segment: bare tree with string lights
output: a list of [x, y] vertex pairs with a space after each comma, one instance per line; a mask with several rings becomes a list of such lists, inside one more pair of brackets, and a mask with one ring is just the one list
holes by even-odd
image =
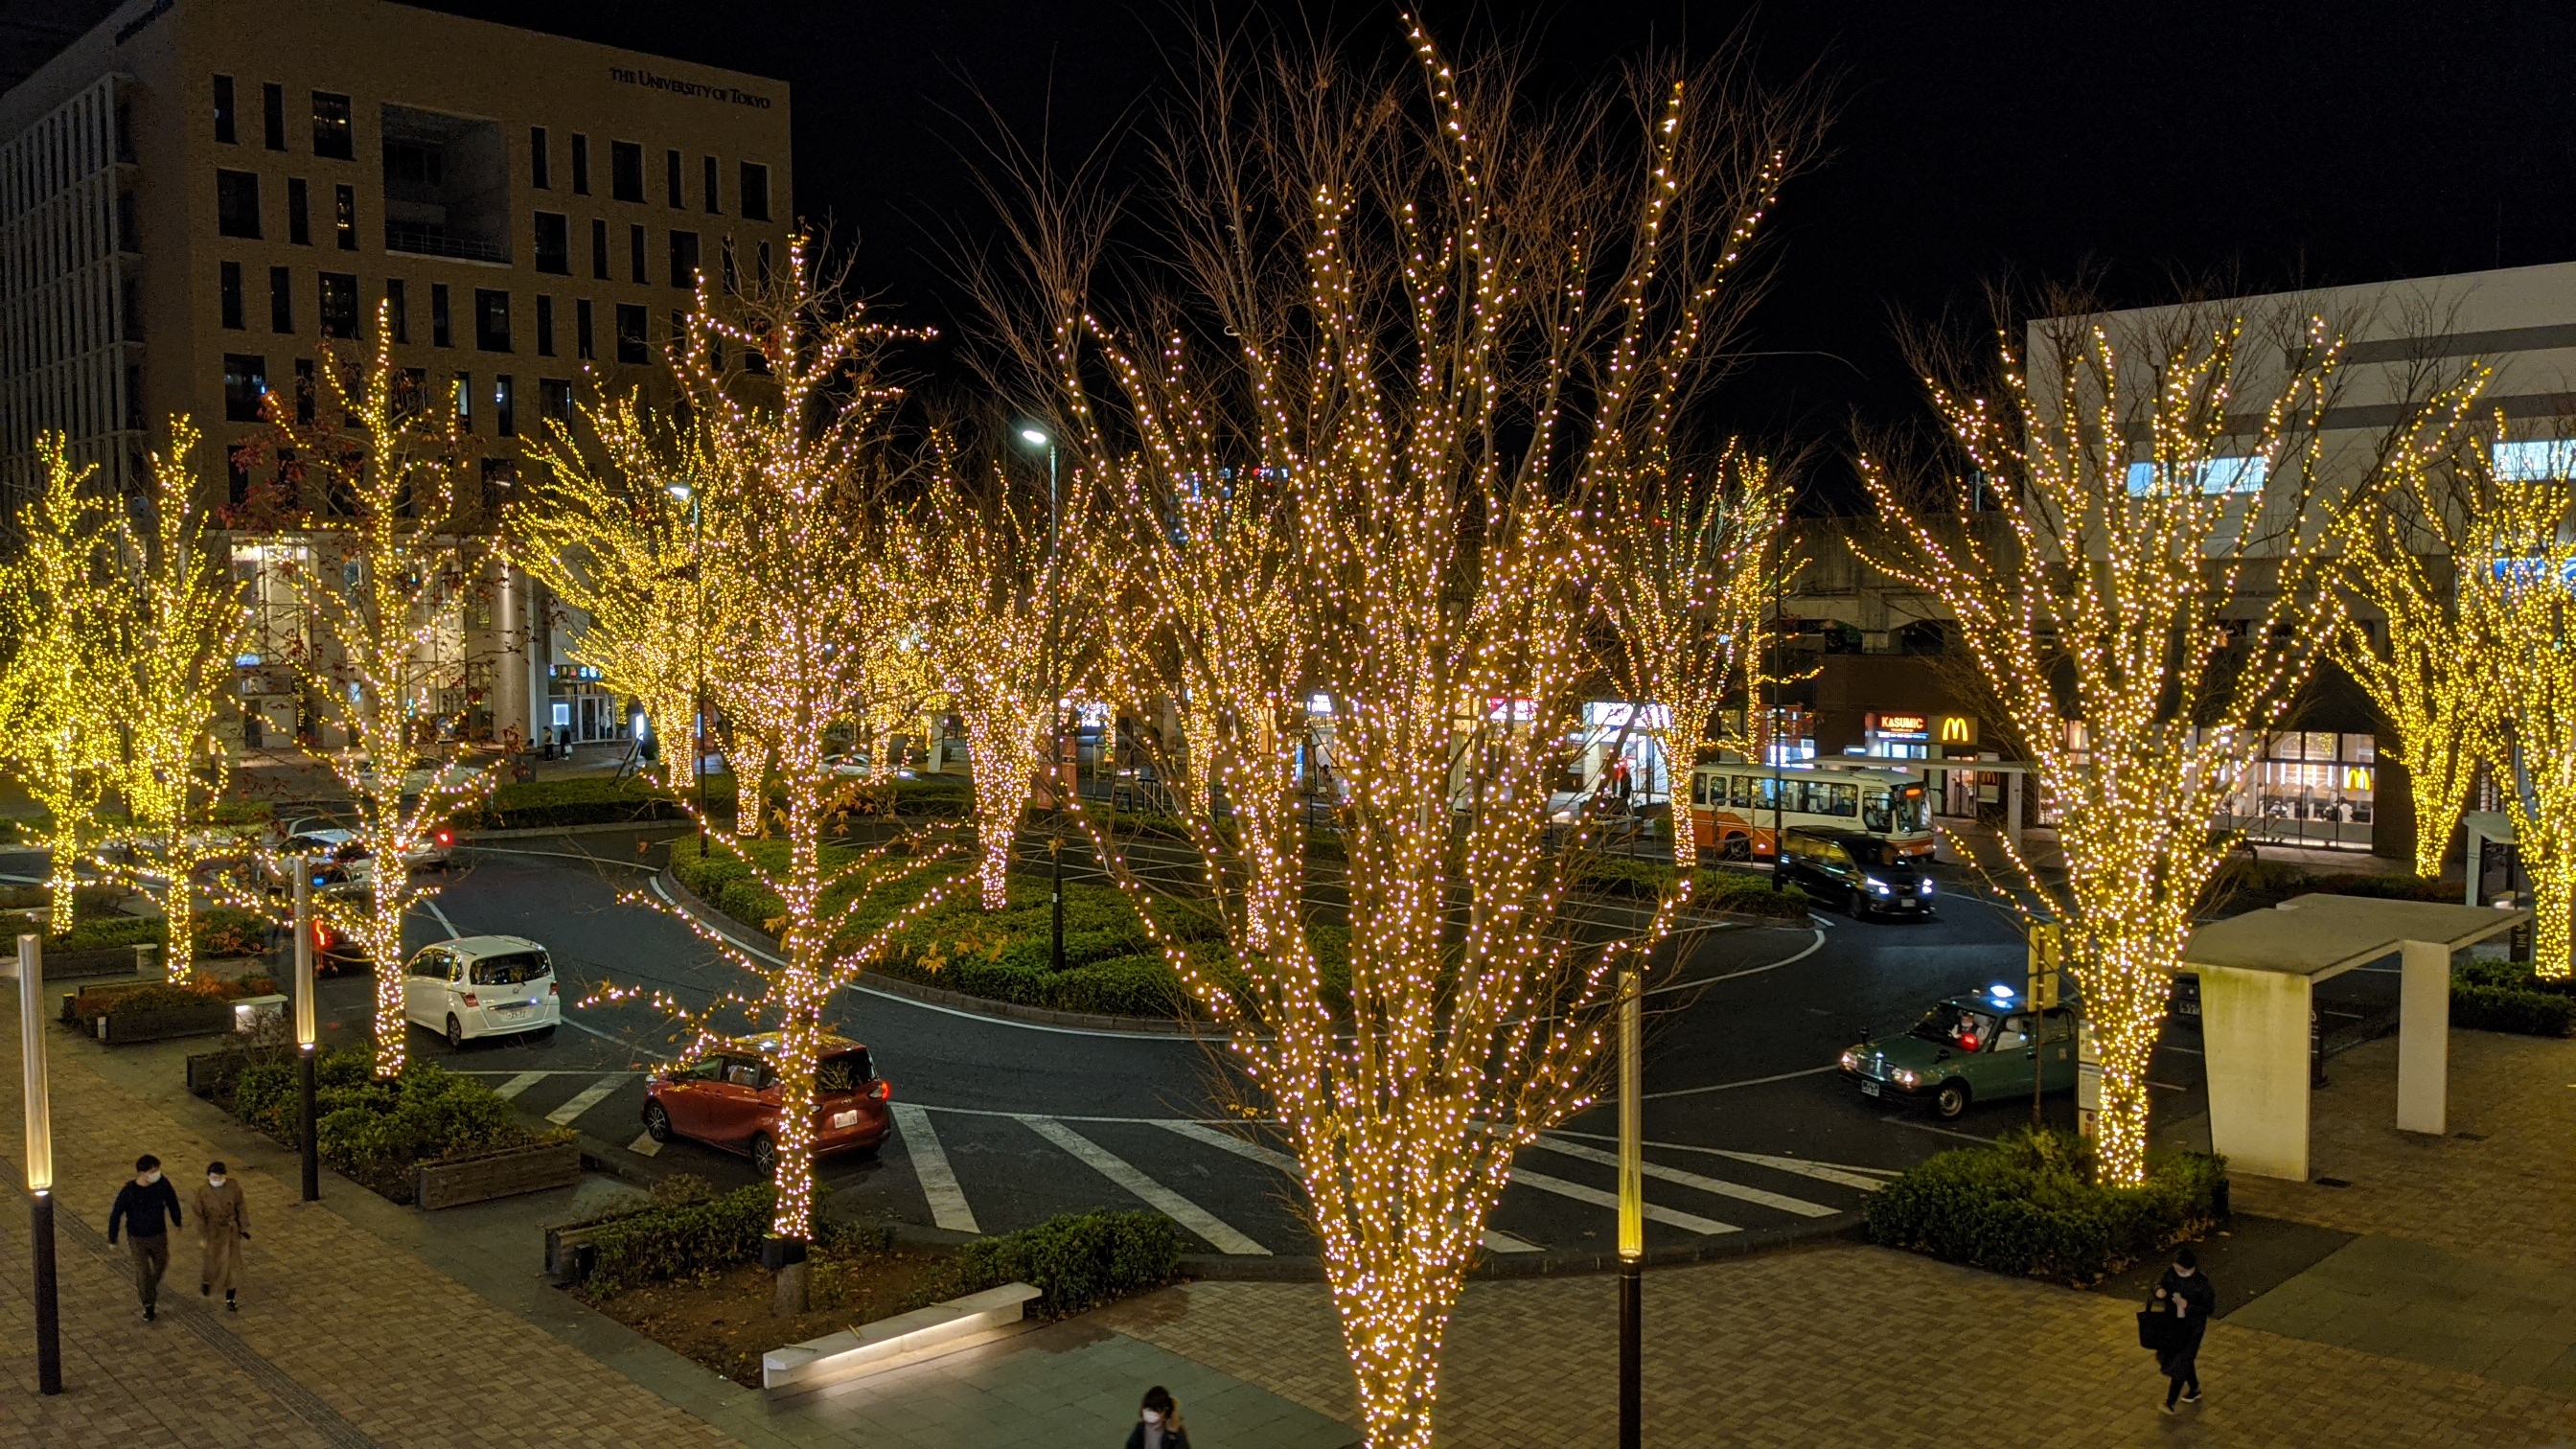
[[6, 663], [0, 670], [0, 757], [44, 814], [43, 840], [48, 854], [49, 932], [64, 934], [75, 925], [79, 871], [102, 834], [101, 808], [118, 760], [117, 712], [121, 705], [108, 685], [114, 670], [115, 600], [100, 584], [101, 549], [114, 524], [104, 502], [85, 488], [92, 468], [73, 463], [64, 434], [42, 432], [35, 441], [43, 487], [17, 517], [18, 553], [0, 573], [0, 620], [6, 621]]
[[[1605, 557], [1582, 512], [1650, 441], [1650, 414], [1718, 365], [1717, 288], [1813, 135], [1805, 98], [1753, 92], [1720, 71], [1646, 62], [1630, 85], [1544, 116], [1499, 59], [1459, 68], [1414, 28], [1401, 64], [1377, 69], [1308, 49], [1202, 45], [1162, 149], [1165, 201], [1151, 219], [1173, 252], [1142, 261], [1143, 295], [1121, 303], [1094, 288], [1105, 206], [1028, 168], [1029, 202], [1008, 208], [1017, 284], [986, 273], [994, 314], [1027, 377], [1054, 397], [1058, 435], [1115, 518], [1128, 607], [1116, 675], [1172, 704], [1182, 737], [1161, 759], [1200, 862], [1196, 906], [1223, 918], [1230, 966], [1167, 950], [1192, 995], [1233, 1032], [1231, 1052], [1294, 1146], [1373, 1447], [1430, 1443], [1449, 1316], [1518, 1149], [1589, 1100], [1610, 973], [1665, 928], [1671, 899], [1639, 940], [1587, 939], [1564, 910], [1586, 836], [1551, 824], [1550, 792], [1596, 667], [1590, 630]], [[1346, 976], [1317, 944], [1306, 886], [1307, 796], [1298, 771], [1311, 693], [1329, 699], [1349, 931]], [[1149, 897], [1111, 842], [1094, 835], [1124, 886]]]

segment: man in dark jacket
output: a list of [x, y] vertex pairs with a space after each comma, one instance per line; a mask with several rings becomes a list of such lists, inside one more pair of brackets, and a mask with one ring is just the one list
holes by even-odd
[[2201, 1399], [2201, 1387], [2196, 1374], [2196, 1355], [2215, 1305], [2215, 1291], [2206, 1275], [2198, 1270], [2194, 1251], [2187, 1246], [2178, 1249], [2171, 1267], [2162, 1275], [2154, 1295], [2154, 1307], [2175, 1317], [2166, 1346], [2158, 1352], [2159, 1366], [2170, 1382], [2164, 1412], [2175, 1413], [2177, 1400], [2194, 1404]]
[[147, 1154], [137, 1158], [135, 1178], [121, 1188], [108, 1217], [107, 1238], [111, 1246], [116, 1242], [121, 1226], [128, 1237], [143, 1320], [149, 1322], [156, 1317], [157, 1287], [169, 1263], [169, 1230], [181, 1222], [181, 1206], [175, 1190], [163, 1177], [157, 1157]]

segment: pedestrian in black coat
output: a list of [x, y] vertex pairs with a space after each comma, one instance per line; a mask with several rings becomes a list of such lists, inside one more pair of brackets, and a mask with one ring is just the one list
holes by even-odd
[[2215, 1305], [2215, 1291], [2207, 1276], [2198, 1269], [2195, 1253], [2187, 1246], [2178, 1250], [2172, 1264], [2161, 1277], [2155, 1291], [2153, 1307], [2175, 1317], [2166, 1346], [2158, 1351], [2158, 1365], [2170, 1382], [2164, 1411], [2174, 1414], [2177, 1402], [2197, 1403], [2202, 1393], [2196, 1370], [2196, 1357]]
[[1138, 1424], [1132, 1429], [1127, 1445], [1129, 1449], [1189, 1449], [1189, 1442], [1175, 1399], [1164, 1386], [1154, 1385], [1144, 1395]]
[[136, 1176], [121, 1188], [110, 1212], [107, 1228], [107, 1243], [114, 1246], [122, 1228], [129, 1244], [134, 1278], [144, 1321], [154, 1321], [157, 1311], [157, 1287], [168, 1265], [168, 1231], [181, 1223], [181, 1206], [174, 1187], [163, 1178], [158, 1159], [146, 1153], [136, 1161]]

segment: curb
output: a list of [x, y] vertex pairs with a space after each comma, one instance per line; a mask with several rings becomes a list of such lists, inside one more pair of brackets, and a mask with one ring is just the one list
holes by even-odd
[[[1869, 1240], [1861, 1213], [1854, 1212], [1812, 1222], [1723, 1235], [1703, 1243], [1649, 1252], [1641, 1261], [1644, 1268], [1657, 1269], [1741, 1258], [1824, 1240], [1866, 1244]], [[1322, 1259], [1316, 1257], [1186, 1254], [1180, 1258], [1180, 1272], [1186, 1277], [1210, 1281], [1282, 1282], [1324, 1282]], [[1602, 1274], [1618, 1272], [1622, 1261], [1615, 1252], [1483, 1253], [1464, 1275], [1471, 1280], [1497, 1280]]]
[[[863, 988], [969, 1014], [1118, 1035], [1160, 1039], [1224, 1040], [1232, 1033], [1194, 1022], [1073, 1012], [997, 1001], [923, 985], [881, 972], [868, 972], [858, 979]], [[775, 938], [712, 907], [694, 894], [666, 865], [657, 877], [684, 910], [709, 922], [721, 921], [730, 931], [772, 950], [776, 945]]]
[[639, 819], [630, 821], [604, 822], [559, 826], [461, 830], [456, 833], [457, 845], [471, 845], [482, 841], [558, 836], [615, 834], [666, 827], [693, 828], [686, 820], [660, 819]]

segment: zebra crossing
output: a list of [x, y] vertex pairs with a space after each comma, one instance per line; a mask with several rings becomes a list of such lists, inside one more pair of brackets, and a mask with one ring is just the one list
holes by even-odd
[[[855, 1192], [870, 1209], [970, 1235], [1010, 1231], [1063, 1211], [1140, 1206], [1162, 1214], [1212, 1251], [1245, 1257], [1312, 1253], [1312, 1237], [1296, 1208], [1296, 1163], [1247, 1124], [1168, 1117], [1084, 1116], [939, 1106], [899, 1100], [889, 1104], [896, 1131], [878, 1160], [826, 1159], [820, 1177], [833, 1192]], [[1676, 1245], [1755, 1230], [1812, 1224], [1856, 1212], [1865, 1196], [1894, 1174], [1890, 1170], [1684, 1143], [1655, 1142], [1644, 1161], [1650, 1241]], [[1485, 1236], [1490, 1252], [1596, 1251], [1616, 1213], [1615, 1155], [1605, 1137], [1569, 1131], [1549, 1133], [1521, 1157]], [[615, 1142], [640, 1125], [645, 1075], [631, 1070], [474, 1070], [522, 1112]], [[751, 1179], [748, 1160], [691, 1142], [656, 1143], [639, 1129], [624, 1150], [726, 1182]]]

